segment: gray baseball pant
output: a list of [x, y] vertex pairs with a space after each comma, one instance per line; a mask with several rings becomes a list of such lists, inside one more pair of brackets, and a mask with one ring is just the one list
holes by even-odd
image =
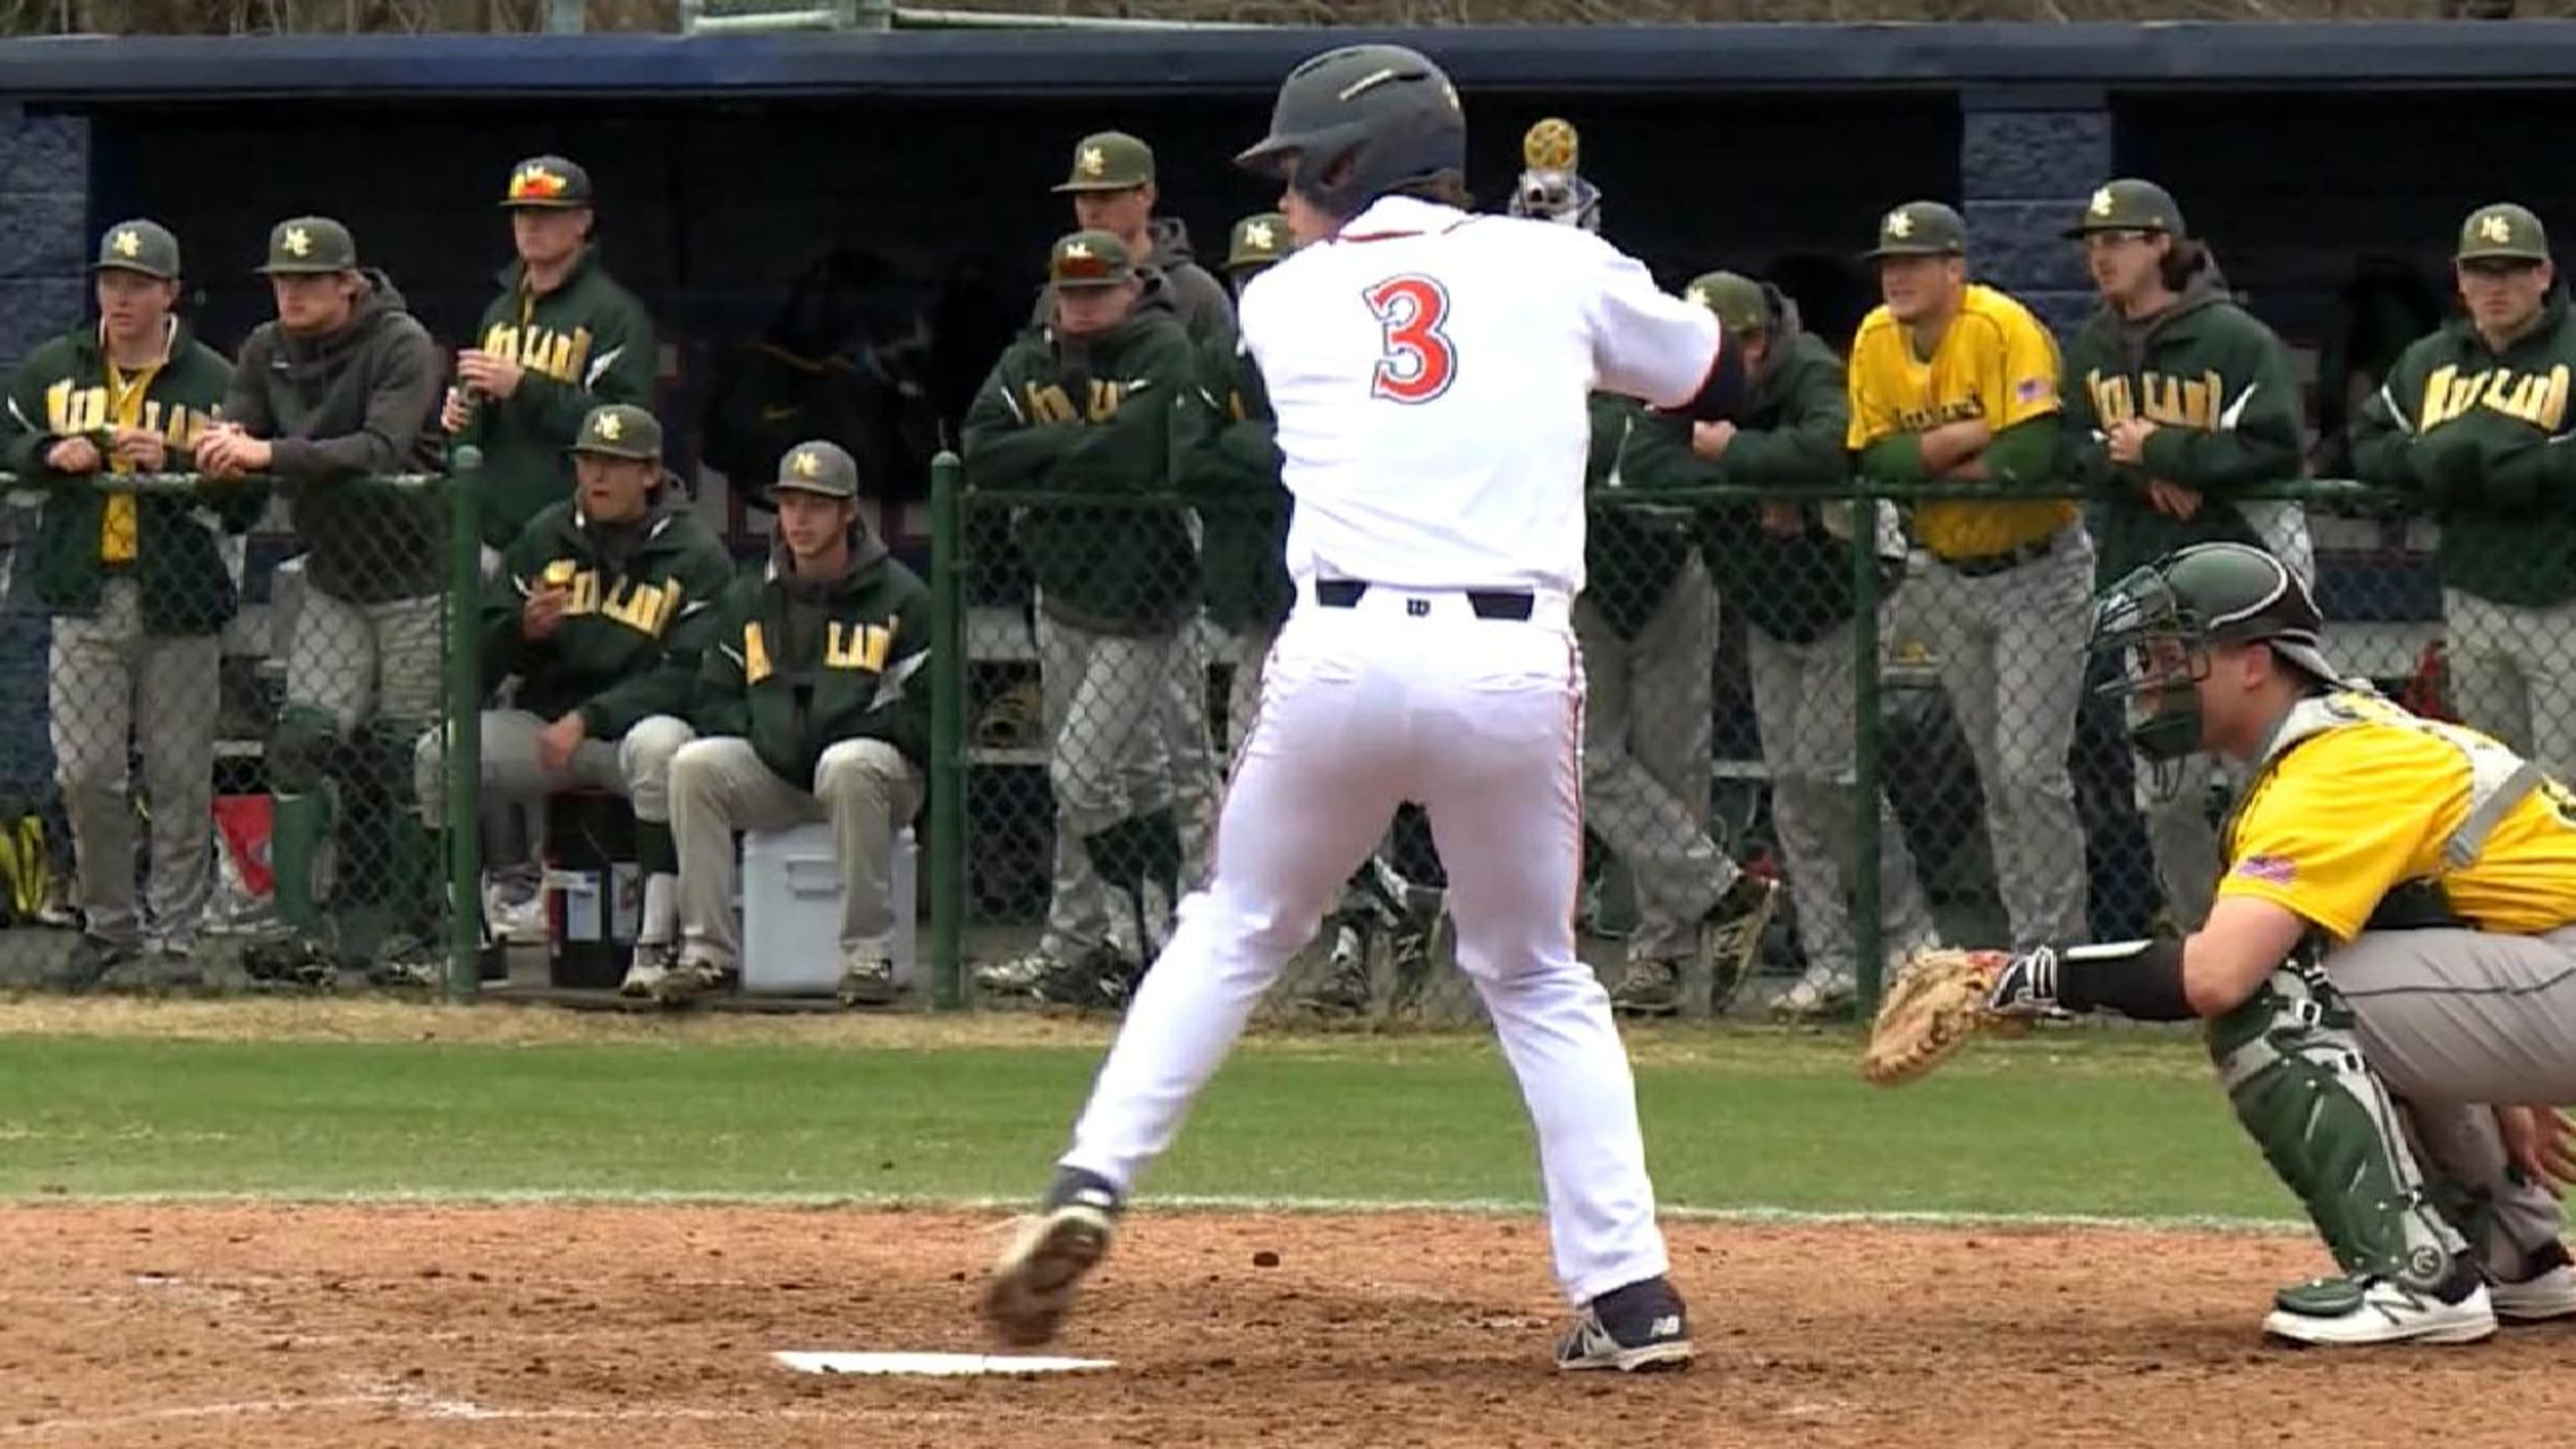
[[1055, 871], [1049, 911], [1039, 949], [1057, 961], [1074, 961], [1112, 940], [1113, 924], [1128, 911], [1113, 912], [1109, 890], [1093, 868], [1083, 840], [1126, 819], [1170, 809], [1181, 826], [1184, 854], [1192, 852], [1192, 815], [1203, 823], [1197, 849], [1204, 853], [1204, 814], [1189, 808], [1193, 798], [1212, 802], [1214, 780], [1181, 780], [1184, 767], [1212, 774], [1213, 762], [1201, 723], [1197, 761], [1176, 758], [1171, 742], [1187, 732], [1179, 715], [1197, 655], [1187, 628], [1142, 637], [1102, 633], [1061, 622], [1040, 607], [1037, 618], [1042, 704], [1056, 817]]
[[2576, 779], [2576, 607], [2576, 602], [2536, 608], [2501, 604], [2455, 588], [2444, 588], [2446, 650], [2454, 683], [2454, 704], [2467, 724], [2508, 744], [2560, 781]]
[[680, 858], [679, 908], [683, 959], [733, 968], [741, 956], [740, 928], [734, 906], [739, 867], [732, 832], [781, 829], [818, 821], [830, 822], [845, 884], [840, 943], [844, 962], [891, 959], [898, 911], [909, 911], [914, 902], [892, 900], [892, 861], [896, 834], [911, 821], [923, 794], [923, 775], [892, 746], [877, 740], [845, 740], [827, 747], [818, 759], [815, 791], [799, 789], [774, 773], [744, 738], [699, 739], [678, 751], [669, 773], [673, 831]]
[[[1851, 923], [1849, 896], [1856, 819], [1854, 631], [1848, 621], [1806, 643], [1781, 642], [1757, 628], [1746, 631], [1748, 674], [1766, 771], [1770, 776], [1772, 817], [1810, 969], [1854, 979], [1860, 950]], [[1905, 953], [1935, 943], [1938, 933], [1900, 824], [1882, 792], [1878, 799], [1882, 946]]]
[[1950, 705], [1978, 769], [1998, 886], [2016, 950], [2084, 936], [2087, 912], [2085, 843], [2067, 762], [2083, 687], [2094, 561], [2092, 542], [2080, 521], [2055, 534], [2047, 554], [1994, 574], [1971, 578], [1934, 559], [1918, 590]]
[[1694, 553], [1674, 577], [1662, 601], [1633, 639], [1622, 639], [1586, 597], [1576, 599], [1572, 621], [1585, 672], [1582, 766], [1584, 820], [1630, 869], [1640, 915], [1626, 952], [1631, 960], [1673, 961], [1693, 954], [1697, 924], [1736, 880], [1737, 867], [1706, 831], [1712, 760], [1712, 670], [1717, 622], [1716, 603], [1705, 565]]
[[429, 596], [357, 604], [307, 586], [298, 603], [288, 662], [285, 703], [330, 712], [343, 739], [363, 723], [378, 718], [426, 723], [440, 718], [443, 668], [441, 599]]
[[[670, 775], [674, 756], [696, 736], [689, 724], [672, 716], [654, 715], [637, 722], [619, 741], [583, 740], [564, 769], [550, 771], [539, 762], [538, 739], [549, 722], [525, 710], [494, 710], [480, 714], [480, 783], [487, 804], [495, 807], [538, 802], [551, 793], [582, 788], [611, 791], [628, 798], [638, 821], [671, 821]], [[444, 824], [445, 797], [444, 728], [424, 731], [415, 748], [415, 782], [424, 822], [434, 829]]]
[[192, 945], [211, 892], [213, 749], [219, 703], [220, 637], [215, 634], [177, 636], [148, 634], [142, 625], [138, 583], [127, 577], [110, 577], [94, 615], [53, 618], [48, 677], [49, 729], [57, 779], [73, 835], [77, 894], [89, 934], [120, 945], [139, 944], [145, 931], [138, 913], [133, 863], [135, 819], [128, 777], [129, 737], [139, 743], [145, 788], [149, 796], [151, 852], [145, 897], [152, 937], [181, 951]]
[[2454, 1184], [2485, 1203], [2487, 1222], [2460, 1224], [2493, 1273], [2520, 1277], [2527, 1253], [2557, 1239], [2565, 1227], [2563, 1211], [2552, 1193], [2510, 1171], [2490, 1106], [2576, 1102], [2576, 926], [2534, 937], [2461, 930], [2368, 931], [2326, 957], [2326, 973], [2351, 1008], [2365, 1060], [2400, 1102], [2427, 1176]]

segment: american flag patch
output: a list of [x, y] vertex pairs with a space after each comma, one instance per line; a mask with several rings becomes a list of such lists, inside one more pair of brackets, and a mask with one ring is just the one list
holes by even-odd
[[2237, 876], [2285, 886], [2295, 880], [2297, 873], [2295, 863], [2285, 857], [2270, 855], [2255, 855], [2247, 858], [2237, 864], [2231, 873]]
[[2026, 403], [2044, 401], [2051, 394], [2051, 385], [2043, 378], [2029, 378], [2015, 383], [2014, 393], [2017, 400]]

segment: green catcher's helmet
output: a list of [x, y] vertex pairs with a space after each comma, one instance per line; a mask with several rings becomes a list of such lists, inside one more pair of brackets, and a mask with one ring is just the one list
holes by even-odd
[[2284, 661], [2326, 687], [2340, 683], [2340, 676], [2319, 647], [2322, 614], [2305, 582], [2271, 553], [2242, 543], [2197, 544], [2165, 555], [2114, 583], [2095, 602], [2087, 648], [2118, 657], [2121, 669], [2099, 692], [2122, 703], [2129, 737], [2140, 755], [2151, 760], [2177, 760], [2202, 748], [2197, 682], [2207, 676], [2210, 645], [2262, 642]]

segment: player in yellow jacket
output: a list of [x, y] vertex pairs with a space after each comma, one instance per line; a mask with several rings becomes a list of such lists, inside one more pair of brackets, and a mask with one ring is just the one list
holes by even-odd
[[[1913, 533], [1931, 557], [1929, 574], [1914, 591], [1955, 716], [1977, 764], [1999, 889], [2017, 949], [2079, 932], [2085, 921], [2085, 847], [2067, 762], [2083, 680], [2083, 631], [2093, 583], [2094, 550], [2073, 503], [2061, 498], [1995, 496], [1921, 502], [1912, 512]], [[1999, 495], [2047, 487], [2057, 475], [2061, 368], [2056, 342], [2023, 305], [1996, 289], [1967, 281], [1965, 227], [1956, 210], [1919, 200], [1885, 214], [1872, 260], [1885, 302], [1866, 317], [1850, 350], [1850, 441], [1863, 476], [1880, 481], [1991, 484]]]
[[2341, 682], [2319, 647], [2320, 614], [2305, 585], [2273, 555], [2245, 544], [2213, 541], [2171, 553], [2115, 583], [2096, 608], [2092, 649], [2119, 657], [2132, 741], [2144, 759], [2172, 759], [2202, 748], [2249, 767], [2249, 782], [2221, 842], [2224, 868], [2208, 923], [2185, 939], [2037, 948], [2001, 962], [1989, 1005], [2011, 1014], [2110, 1009], [2139, 1020], [2207, 1020], [2208, 1046], [2237, 1117], [2318, 1226], [2343, 1275], [2281, 1290], [2265, 1330], [2303, 1343], [2468, 1342], [2492, 1335], [2498, 1322], [2576, 1316], [2576, 1273], [2560, 1240], [2564, 1215], [2544, 1181], [2567, 1161], [2563, 1119], [2541, 1104], [2576, 1101], [2576, 793], [2484, 734], [2415, 716], [2362, 684]]

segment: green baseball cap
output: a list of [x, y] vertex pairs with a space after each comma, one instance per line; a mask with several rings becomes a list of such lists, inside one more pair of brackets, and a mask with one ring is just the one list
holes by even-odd
[[2462, 262], [2478, 260], [2548, 261], [2550, 256], [2545, 228], [2533, 211], [2514, 203], [2494, 203], [2475, 210], [2461, 223], [2455, 259]]
[[1228, 272], [1274, 264], [1286, 255], [1292, 243], [1286, 218], [1277, 212], [1265, 212], [1244, 217], [1235, 223], [1230, 233], [1228, 251], [1223, 265]]
[[1769, 332], [1775, 322], [1761, 284], [1739, 274], [1722, 270], [1705, 274], [1691, 281], [1684, 294], [1687, 300], [1706, 307], [1716, 315], [1726, 331], [1737, 334]]
[[179, 244], [170, 230], [151, 220], [133, 219], [113, 225], [102, 234], [93, 271], [122, 270], [164, 280], [174, 279], [182, 273]]
[[1059, 290], [1113, 286], [1131, 280], [1136, 273], [1127, 247], [1121, 239], [1108, 232], [1094, 229], [1075, 232], [1059, 239], [1050, 252], [1049, 280]]
[[1863, 254], [1864, 261], [1894, 256], [1965, 255], [1967, 230], [1957, 210], [1937, 201], [1922, 200], [1905, 203], [1884, 214], [1878, 227], [1878, 246]]
[[306, 216], [281, 221], [271, 231], [266, 264], [256, 270], [266, 275], [313, 275], [352, 270], [359, 266], [352, 236], [343, 224], [328, 217]]
[[588, 207], [594, 203], [590, 178], [580, 165], [560, 156], [544, 155], [521, 161], [512, 170], [504, 198], [497, 204], [506, 209], [570, 209]]
[[1151, 147], [1137, 136], [1111, 130], [1084, 137], [1076, 146], [1067, 179], [1053, 188], [1057, 193], [1124, 190], [1149, 184], [1155, 180], [1155, 159]]
[[804, 492], [837, 499], [854, 499], [860, 494], [857, 463], [847, 451], [831, 441], [817, 440], [798, 444], [782, 455], [773, 492]]
[[2181, 211], [2171, 195], [2163, 187], [2143, 179], [2125, 178], [2111, 180], [2093, 192], [2077, 222], [2061, 233], [2070, 240], [2095, 232], [2121, 231], [2162, 232], [2179, 238], [2189, 236]]
[[566, 451], [572, 453], [640, 461], [660, 461], [664, 434], [658, 420], [647, 409], [631, 404], [611, 404], [595, 407], [584, 417], [578, 438]]

